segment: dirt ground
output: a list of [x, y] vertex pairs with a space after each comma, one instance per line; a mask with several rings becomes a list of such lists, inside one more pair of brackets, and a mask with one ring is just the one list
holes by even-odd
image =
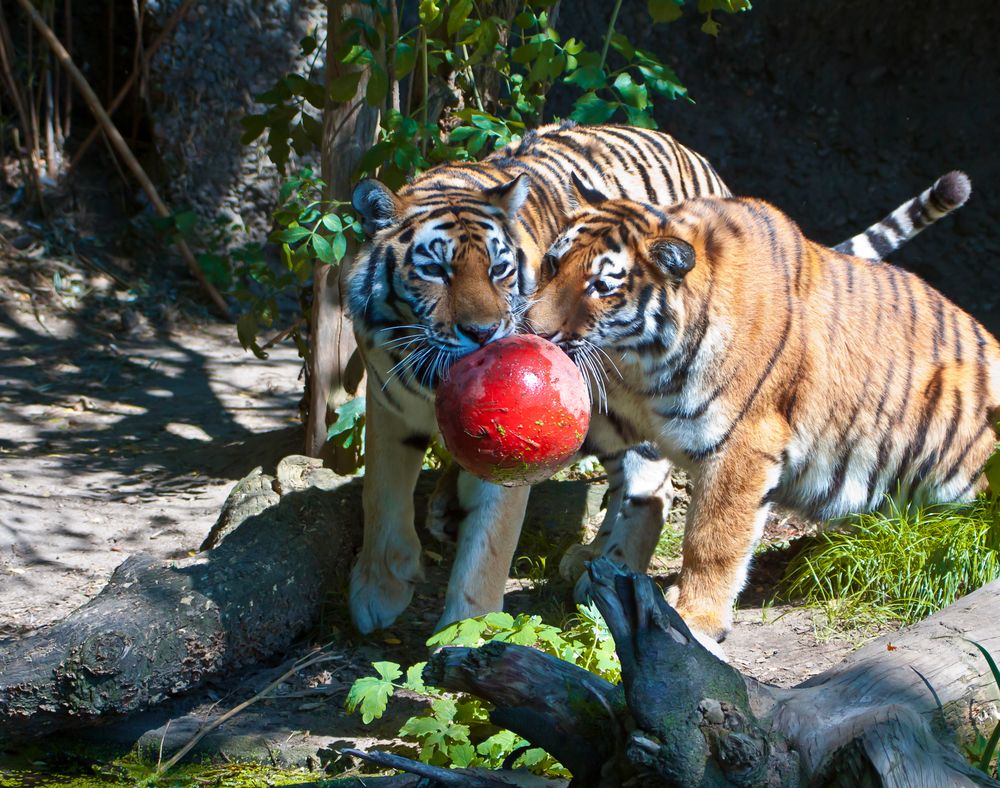
[[[127, 554], [141, 551], [163, 558], [184, 556], [198, 548], [233, 483], [259, 464], [271, 472], [281, 456], [299, 452], [300, 361], [291, 347], [275, 347], [265, 362], [241, 350], [232, 327], [209, 320], [197, 320], [149, 299], [137, 303], [113, 278], [46, 257], [41, 244], [20, 251], [8, 245], [0, 260], [0, 634], [0, 638], [20, 636], [59, 619], [95, 595]], [[345, 694], [354, 678], [368, 673], [370, 662], [383, 658], [406, 665], [427, 658], [424, 644], [440, 611], [451, 551], [424, 536], [429, 573], [409, 614], [389, 631], [360, 639], [343, 618], [343, 589], [332, 589], [328, 620], [315, 638], [336, 635], [329, 661], [280, 685], [268, 700], [239, 715], [201, 743], [202, 754], [235, 760], [268, 758], [284, 766], [327, 765], [338, 760], [336, 749], [356, 743], [365, 746], [392, 739], [401, 721], [416, 709], [416, 700], [402, 701], [382, 722], [368, 729], [342, 711]], [[734, 666], [764, 681], [789, 686], [832, 666], [857, 642], [817, 639], [812, 612], [767, 603], [790, 551], [777, 548], [759, 559], [725, 648]], [[556, 622], [572, 610], [568, 586], [554, 575], [559, 551], [580, 538], [580, 521], [592, 529], [599, 522], [602, 482], [554, 482], [534, 497], [518, 556], [522, 557], [508, 590], [507, 609], [539, 613]], [[126, 751], [137, 745], [148, 754], [181, 746], [201, 724], [264, 688], [314, 643], [305, 642], [280, 665], [262, 666], [258, 673], [214, 679], [203, 692], [96, 733], [96, 741]], [[768, 526], [768, 540], [782, 544], [799, 532], [794, 525], [776, 520]], [[543, 571], [532, 571], [540, 549], [552, 552]], [[663, 576], [676, 568], [676, 560], [661, 562], [656, 571]]]

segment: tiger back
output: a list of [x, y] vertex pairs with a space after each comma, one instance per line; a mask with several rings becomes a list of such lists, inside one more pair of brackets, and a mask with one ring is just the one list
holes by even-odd
[[1000, 404], [1000, 350], [995, 339], [973, 318], [914, 275], [895, 267], [841, 254], [806, 239], [794, 222], [771, 205], [752, 199], [695, 199], [669, 208], [612, 199], [584, 205], [549, 252], [553, 275], [526, 316], [530, 325], [578, 359], [594, 347], [608, 355], [606, 443], [651, 440], [663, 454], [691, 472], [694, 486], [684, 537], [682, 570], [668, 597], [694, 629], [720, 639], [731, 625], [731, 605], [745, 582], [749, 560], [772, 503], [823, 520], [877, 508], [890, 499], [921, 504], [968, 500], [984, 486], [981, 470], [995, 443], [994, 426]]

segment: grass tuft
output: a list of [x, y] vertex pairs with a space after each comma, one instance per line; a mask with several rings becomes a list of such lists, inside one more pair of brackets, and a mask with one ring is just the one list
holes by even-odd
[[888, 512], [859, 515], [849, 528], [819, 533], [813, 545], [795, 557], [785, 576], [783, 596], [822, 607], [833, 627], [844, 629], [882, 625], [891, 621], [905, 624], [921, 619], [952, 603], [955, 599], [1000, 577], [1000, 510], [995, 502], [984, 496], [969, 504], [903, 509], [892, 507]]

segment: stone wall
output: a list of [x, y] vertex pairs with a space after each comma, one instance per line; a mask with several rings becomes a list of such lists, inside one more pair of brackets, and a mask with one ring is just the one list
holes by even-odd
[[[204, 0], [193, 5], [168, 41], [155, 56], [150, 67], [152, 125], [157, 149], [167, 174], [165, 190], [173, 207], [192, 206], [205, 217], [241, 217], [252, 237], [259, 241], [270, 228], [269, 216], [281, 178], [266, 156], [265, 135], [249, 146], [240, 145], [240, 118], [256, 109], [253, 97], [272, 86], [279, 77], [302, 66], [298, 41], [316, 24], [325, 29], [325, 4], [320, 0]], [[182, 0], [148, 0], [154, 29], [163, 25]], [[316, 63], [322, 73], [322, 56]]]

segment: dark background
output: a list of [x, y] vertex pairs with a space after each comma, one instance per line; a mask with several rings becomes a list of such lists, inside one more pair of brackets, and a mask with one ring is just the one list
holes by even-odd
[[[996, 3], [982, 0], [908, 2], [904, 0], [833, 2], [813, 0], [757, 0], [751, 12], [735, 15], [715, 14], [723, 29], [715, 40], [698, 30], [702, 19], [689, 8], [684, 18], [672, 24], [651, 26], [644, 2], [626, 0], [617, 26], [638, 46], [655, 51], [673, 66], [696, 102], [661, 102], [654, 113], [661, 128], [709, 158], [735, 192], [768, 199], [793, 216], [812, 239], [834, 244], [860, 231], [950, 169], [962, 169], [972, 177], [973, 198], [953, 217], [926, 231], [890, 259], [922, 276], [984, 322], [995, 335], [1000, 331], [1000, 231], [1000, 163], [996, 154], [1000, 123], [1000, 16]], [[606, 27], [611, 3], [563, 1], [558, 26], [561, 32], [597, 42]]]

